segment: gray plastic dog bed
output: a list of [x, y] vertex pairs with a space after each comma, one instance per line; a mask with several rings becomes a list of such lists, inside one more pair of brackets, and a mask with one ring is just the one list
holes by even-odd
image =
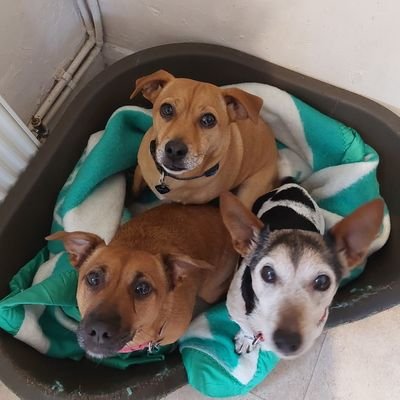
[[[374, 147], [382, 158], [378, 173], [382, 192], [391, 213], [392, 230], [390, 239], [383, 249], [371, 257], [366, 270], [358, 280], [340, 290], [335, 299], [328, 325], [332, 326], [360, 319], [400, 303], [400, 269], [397, 264], [400, 259], [400, 192], [395, 171], [400, 171], [400, 118], [391, 112], [370, 100], [293, 72], [241, 52], [219, 46], [187, 43], [161, 46], [143, 51], [122, 60], [100, 74], [78, 93], [53, 130], [51, 135], [0, 207], [0, 252], [2, 259], [0, 294], [3, 298], [8, 292], [8, 283], [17, 270], [36, 254], [44, 245], [44, 238], [49, 232], [55, 200], [62, 186], [81, 154], [91, 133], [104, 128], [106, 121], [115, 109], [128, 103], [135, 80], [141, 76], [162, 68], [178, 76], [207, 81], [220, 85], [248, 81], [253, 81], [270, 84], [289, 92], [326, 114], [358, 130], [365, 141]], [[78, 362], [50, 359], [0, 331], [0, 379], [23, 399], [51, 399], [55, 398], [84, 399], [105, 399], [154, 398], [162, 396], [185, 383], [185, 373], [178, 353], [171, 354], [165, 362], [138, 366], [122, 371], [99, 366], [89, 361]], [[142, 99], [135, 104], [145, 105]]]

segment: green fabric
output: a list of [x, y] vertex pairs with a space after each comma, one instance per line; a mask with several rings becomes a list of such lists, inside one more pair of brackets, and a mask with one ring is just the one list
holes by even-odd
[[[81, 318], [76, 303], [77, 273], [70, 263], [60, 241], [51, 241], [29, 262], [14, 276], [10, 283], [10, 294], [0, 302], [0, 327], [21, 340], [26, 341], [38, 350], [52, 357], [79, 360], [86, 355], [78, 344], [74, 330]], [[111, 117], [101, 138], [90, 152], [87, 148], [60, 192], [55, 209], [52, 232], [64, 230], [63, 219], [67, 213], [79, 207], [100, 185], [107, 184], [107, 179], [135, 165], [139, 145], [144, 134], [152, 124], [152, 119], [146, 112], [133, 108], [123, 108]], [[163, 360], [165, 353], [169, 351], [171, 346], [165, 346], [149, 355], [145, 350], [129, 354], [121, 354], [115, 357], [95, 361], [95, 363], [121, 369], [133, 365]], [[31, 343], [24, 335], [24, 321], [38, 338], [43, 338]], [[125, 208], [121, 213], [121, 223], [130, 219], [130, 212]], [[155, 200], [154, 194], [145, 193], [142, 202], [149, 203]], [[41, 273], [45, 278], [32, 285], [33, 281]], [[70, 328], [65, 327], [61, 320], [66, 322]], [[53, 254], [50, 261], [49, 253]], [[50, 271], [46, 277], [46, 270]]]
[[[270, 104], [268, 92], [264, 91], [265, 106], [271, 116], [271, 123], [281, 120], [282, 124], [278, 124], [275, 132], [281, 160], [286, 160], [290, 171], [289, 175], [304, 185], [314, 199], [332, 220], [325, 220], [332, 225], [364, 203], [380, 196], [376, 170], [379, 160], [378, 153], [364, 142], [355, 130], [319, 112], [295, 97], [289, 96], [295, 106], [292, 113], [289, 107], [282, 111]], [[221, 397], [240, 395], [247, 393], [266, 377], [277, 364], [278, 359], [274, 353], [257, 349], [249, 354], [237, 355], [234, 350], [233, 339], [239, 328], [237, 324], [229, 318], [225, 305], [217, 305], [195, 320], [185, 335], [180, 341], [180, 349], [190, 384], [206, 396]], [[364, 263], [352, 271], [349, 276], [345, 276], [341, 284], [346, 284], [361, 274], [365, 267]], [[389, 219], [385, 218], [381, 232], [382, 238], [376, 249], [383, 245], [387, 238], [390, 227]], [[252, 92], [260, 96], [264, 88], [258, 88]], [[271, 94], [277, 102], [276, 89], [271, 88]], [[282, 95], [288, 104], [287, 93]], [[387, 218], [388, 212], [387, 208], [384, 214]], [[286, 129], [278, 129], [283, 125]]]
[[238, 367], [240, 357], [235, 352], [232, 338], [236, 335], [239, 329], [238, 325], [230, 321], [225, 304], [219, 304], [206, 313], [208, 326], [212, 335], [212, 339], [205, 339], [193, 337], [189, 337], [181, 341], [180, 348], [185, 367], [188, 373], [188, 380], [191, 385], [205, 395], [213, 397], [224, 397], [240, 395], [247, 393], [253, 387], [260, 383], [272, 370], [277, 364], [279, 360], [277, 356], [271, 352], [259, 351], [259, 356], [257, 353], [257, 365], [255, 373], [247, 385], [244, 385], [230, 372]]
[[[357, 132], [328, 117], [288, 94], [281, 92], [285, 102], [293, 105], [292, 109], [282, 107], [277, 96], [277, 109], [266, 109], [271, 125], [280, 120], [285, 129], [274, 129], [281, 156], [296, 155], [291, 161], [291, 175], [302, 182], [319, 205], [335, 219], [342, 218], [363, 203], [379, 195], [379, 185], [376, 178], [376, 169], [379, 159], [375, 151], [363, 142]], [[75, 330], [80, 318], [75, 299], [77, 282], [77, 273], [70, 265], [61, 243], [54, 240], [38, 253], [36, 257], [24, 266], [10, 282], [10, 294], [0, 302], [0, 327], [39, 351], [52, 357], [80, 360], [85, 355], [76, 342]], [[246, 393], [265, 378], [279, 361], [272, 352], [256, 351], [246, 359], [240, 358], [233, 350], [233, 338], [238, 329], [236, 323], [230, 320], [224, 304], [219, 304], [194, 321], [179, 344], [190, 384], [206, 395], [222, 397]], [[112, 193], [110, 183], [114, 177], [135, 166], [138, 148], [143, 135], [153, 123], [149, 113], [134, 107], [122, 107], [110, 117], [104, 132], [92, 135], [87, 148], [59, 194], [54, 211], [52, 232], [67, 229], [66, 222], [71, 215], [78, 215], [84, 204], [95, 198], [100, 188]], [[169, 346], [160, 349], [158, 353], [136, 352], [102, 360], [101, 364], [116, 368], [125, 368], [131, 365], [161, 360], [169, 350]], [[113, 204], [104, 204], [95, 216], [101, 222], [116, 214]], [[268, 89], [274, 97], [278, 89], [259, 84], [260, 93], [265, 90], [264, 107], [274, 106], [274, 102], [269, 102]], [[115, 227], [130, 218], [130, 213], [121, 206]], [[155, 195], [146, 193], [140, 201], [147, 206], [155, 201]], [[386, 217], [382, 231], [382, 246], [389, 231], [389, 221]], [[362, 265], [346, 280], [352, 279], [363, 271]], [[339, 189], [331, 191], [336, 184]], [[343, 170], [348, 165], [350, 169]]]
[[[85, 200], [95, 187], [114, 174], [125, 170], [132, 167], [136, 164], [138, 149], [144, 133], [152, 126], [152, 117], [142, 112], [135, 112], [131, 110], [124, 110], [114, 114], [107, 123], [104, 135], [93, 151], [89, 153], [79, 167], [74, 183], [74, 190], [69, 190], [65, 197], [59, 212], [60, 216], [64, 216], [66, 212], [80, 205]], [[90, 186], [86, 182], [91, 182]]]

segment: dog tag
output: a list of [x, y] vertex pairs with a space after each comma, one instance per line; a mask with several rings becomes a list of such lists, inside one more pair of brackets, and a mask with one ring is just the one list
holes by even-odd
[[164, 183], [162, 183], [160, 184], [155, 186], [155, 188], [161, 195], [162, 193], [162, 195], [167, 193], [171, 191], [170, 190], [168, 186]]
[[264, 339], [262, 333], [258, 333], [255, 337], [254, 335], [254, 341], [253, 339], [252, 345], [255, 346], [260, 342], [264, 341]]
[[159, 343], [155, 342], [150, 342], [148, 348], [147, 353], [150, 355], [158, 352], [160, 348], [160, 347]]
[[165, 184], [164, 179], [165, 181], [165, 174], [164, 170], [161, 174], [160, 178], [160, 182], [159, 184], [155, 186], [155, 188], [159, 193], [163, 195], [169, 192], [170, 191], [169, 187]]

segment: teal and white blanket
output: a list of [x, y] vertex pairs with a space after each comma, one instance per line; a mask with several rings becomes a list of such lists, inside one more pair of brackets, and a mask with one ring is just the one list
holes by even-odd
[[[280, 171], [282, 176], [291, 176], [305, 186], [323, 210], [328, 228], [362, 204], [379, 196], [379, 186], [376, 175], [379, 158], [376, 152], [352, 129], [326, 116], [285, 92], [264, 84], [249, 83], [236, 85], [263, 98], [264, 104], [261, 115], [274, 129], [280, 152]], [[125, 188], [125, 170], [135, 167], [138, 148], [143, 135], [152, 124], [151, 114], [145, 109], [128, 106], [119, 109], [110, 117], [105, 130], [92, 135], [82, 156], [60, 193], [54, 211], [52, 232], [60, 230], [72, 231], [76, 230], [92, 232], [109, 242], [122, 222], [131, 218], [130, 212], [124, 208]], [[10, 294], [0, 302], [0, 327], [17, 338], [50, 357], [80, 359], [85, 356], [77, 342], [75, 333], [80, 317], [75, 298], [77, 273], [70, 265], [61, 243], [51, 242], [20, 270], [10, 283]], [[233, 338], [239, 327], [229, 319], [224, 303], [220, 304], [197, 318], [179, 343], [190, 384], [207, 395], [224, 397], [246, 393], [265, 378], [279, 360], [273, 353], [257, 351], [239, 357], [234, 351]], [[131, 365], [162, 360], [169, 348], [161, 348], [158, 352], [149, 354], [144, 351], [102, 360], [103, 364], [123, 369]], [[383, 246], [389, 236], [390, 222], [387, 209], [381, 231], [371, 248], [371, 253]], [[148, 193], [136, 206], [134, 213], [156, 204], [156, 198]], [[363, 265], [356, 271], [361, 274]]]

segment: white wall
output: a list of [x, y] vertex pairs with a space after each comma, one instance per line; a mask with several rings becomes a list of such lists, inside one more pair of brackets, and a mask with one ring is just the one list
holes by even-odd
[[200, 0], [100, 0], [107, 42], [136, 51], [159, 44], [183, 41], [197, 41], [221, 44], [239, 49], [316, 78], [387, 103], [400, 108], [400, 0]]
[[[183, 41], [197, 41], [221, 44], [243, 50], [281, 65], [400, 108], [400, 0], [167, 0], [99, 0], [106, 32], [105, 41], [134, 51], [160, 44]], [[54, 77], [61, 67], [67, 65], [83, 42], [85, 33], [74, 0], [1, 0], [0, 23], [0, 92], [24, 121], [28, 121], [52, 85]]]
[[51, 87], [55, 75], [59, 68], [69, 63], [85, 39], [85, 32], [73, 0], [1, 0], [0, 21], [0, 93], [23, 120], [27, 123], [30, 118]]

